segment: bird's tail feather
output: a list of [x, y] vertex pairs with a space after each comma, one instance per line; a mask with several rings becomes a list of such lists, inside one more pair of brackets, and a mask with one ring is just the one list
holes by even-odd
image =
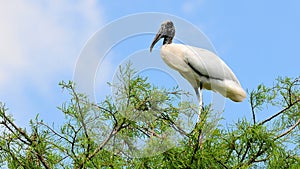
[[237, 83], [231, 80], [226, 80], [222, 81], [218, 80], [212, 80], [215, 82], [211, 82], [211, 90], [215, 91], [232, 100], [233, 101], [238, 102], [242, 102], [246, 97], [246, 93], [242, 87]]

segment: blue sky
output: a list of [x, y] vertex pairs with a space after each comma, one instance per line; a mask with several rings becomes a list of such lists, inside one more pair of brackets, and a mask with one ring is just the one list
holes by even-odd
[[[63, 116], [56, 108], [69, 98], [60, 88], [57, 83], [62, 80], [72, 80], [74, 71], [78, 57], [84, 46], [91, 37], [104, 26], [121, 17], [137, 13], [150, 12], [161, 12], [183, 18], [197, 27], [207, 36], [214, 46], [218, 54], [232, 69], [245, 89], [251, 90], [261, 83], [271, 85], [277, 76], [287, 76], [294, 77], [299, 76], [299, 65], [300, 13], [299, 8], [300, 2], [295, 0], [279, 2], [269, 0], [263, 1], [256, 0], [250, 1], [210, 1], [206, 0], [194, 1], [190, 0], [184, 1], [173, 1], [169, 0], [161, 1], [156, 0], [150, 1], [144, 1], [136, 0], [123, 3], [119, 1], [98, 1], [94, 0], [80, 1], [61, 1], [57, 0], [49, 1], [4, 0], [0, 2], [0, 100], [6, 104], [10, 112], [19, 124], [24, 125], [38, 113], [48, 122], [59, 121]], [[230, 122], [238, 117], [249, 116], [249, 105], [246, 100], [242, 103], [236, 103], [226, 100], [225, 111], [222, 115]], [[101, 77], [106, 75], [105, 79], [110, 79], [111, 67], [116, 66], [115, 57], [137, 48], [125, 50], [122, 44], [107, 55], [112, 58], [108, 61]], [[142, 48], [148, 48], [153, 36], [147, 35], [143, 44], [143, 38], [137, 39]], [[134, 43], [134, 39], [124, 43], [127, 49]], [[154, 32], [160, 27], [155, 26]]]

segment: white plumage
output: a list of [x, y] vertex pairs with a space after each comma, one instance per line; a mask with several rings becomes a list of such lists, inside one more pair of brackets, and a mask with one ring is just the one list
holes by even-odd
[[[154, 46], [160, 39], [164, 39], [163, 44], [160, 51], [161, 56], [165, 63], [170, 67], [178, 71], [193, 87], [198, 97], [199, 101], [200, 107], [202, 107], [202, 88], [214, 91], [219, 93], [235, 102], [239, 102], [243, 101], [246, 97], [246, 93], [241, 86], [237, 78], [232, 71], [217, 55], [212, 52], [205, 49], [190, 46], [181, 44], [173, 44], [172, 40], [175, 34], [175, 27], [171, 21], [166, 21], [162, 23], [161, 27], [153, 41], [150, 47], [150, 53]], [[198, 90], [200, 87], [200, 91]]]
[[228, 66], [217, 56], [213, 53], [205, 49], [189, 46], [181, 44], [166, 44], [161, 47], [160, 53], [162, 58], [167, 65], [172, 68], [178, 71], [193, 87], [196, 91], [200, 86], [198, 85], [202, 82], [203, 88], [217, 92], [230, 99], [237, 102], [241, 102], [246, 96], [246, 94], [242, 88], [238, 80], [234, 74]]

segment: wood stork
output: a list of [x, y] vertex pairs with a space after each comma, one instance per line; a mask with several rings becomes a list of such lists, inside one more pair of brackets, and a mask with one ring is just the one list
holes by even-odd
[[246, 99], [246, 94], [235, 75], [229, 67], [214, 53], [205, 49], [190, 46], [181, 44], [177, 44], [171, 43], [175, 35], [175, 29], [174, 25], [172, 21], [166, 20], [168, 21], [163, 22], [150, 47], [150, 53], [155, 45], [160, 39], [163, 39], [163, 46], [161, 47], [160, 54], [165, 63], [170, 67], [176, 70], [191, 84], [195, 91], [198, 98], [200, 108], [199, 111], [199, 117], [201, 112], [202, 106], [202, 89], [212, 90], [219, 93], [235, 102], [242, 102], [245, 97]]

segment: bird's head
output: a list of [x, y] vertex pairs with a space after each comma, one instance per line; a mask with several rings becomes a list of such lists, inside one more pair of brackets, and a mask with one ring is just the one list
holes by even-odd
[[162, 23], [160, 28], [153, 41], [150, 47], [150, 51], [151, 53], [152, 49], [157, 42], [161, 39], [164, 38], [163, 44], [168, 44], [172, 43], [173, 38], [175, 35], [175, 28], [173, 22], [169, 20], [167, 20]]

